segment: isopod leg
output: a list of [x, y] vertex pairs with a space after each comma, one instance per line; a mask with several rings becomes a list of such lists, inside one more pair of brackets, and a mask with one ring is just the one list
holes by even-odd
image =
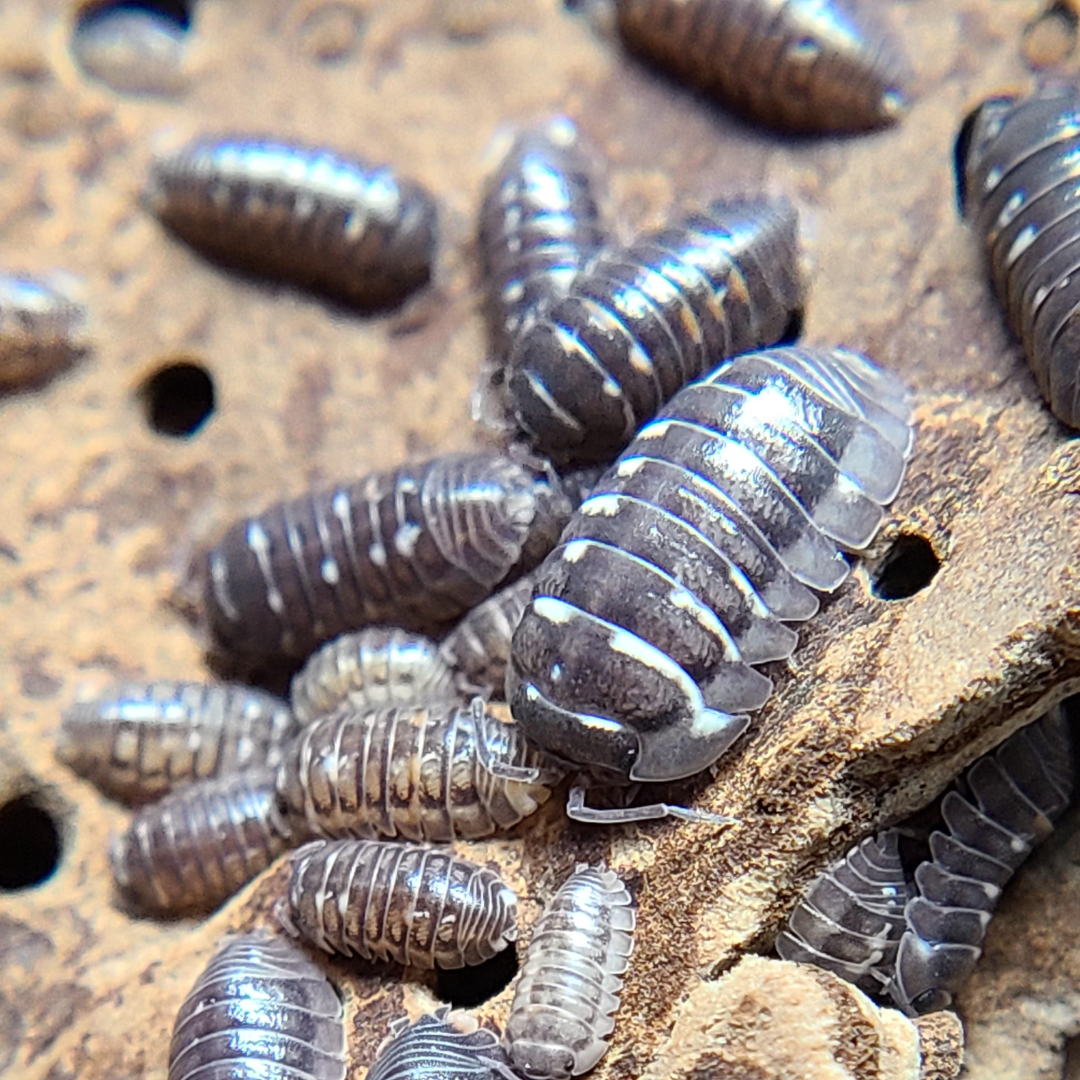
[[603, 809], [591, 808], [585, 805], [586, 786], [579, 779], [572, 787], [569, 793], [566, 809], [567, 816], [573, 820], [586, 823], [613, 824], [662, 819], [668, 817], [678, 818], [685, 821], [721, 825], [735, 824], [737, 819], [726, 816], [665, 803], [653, 803], [640, 806]]
[[494, 777], [526, 783], [536, 782], [540, 777], [540, 769], [533, 767], [518, 767], [493, 757], [486, 735], [485, 720], [485, 704], [483, 698], [475, 696], [470, 704], [476, 733], [478, 755], [481, 766]]

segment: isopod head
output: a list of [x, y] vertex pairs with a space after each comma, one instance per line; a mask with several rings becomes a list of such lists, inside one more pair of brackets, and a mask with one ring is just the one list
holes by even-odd
[[958, 207], [962, 216], [966, 216], [970, 207], [969, 181], [968, 172], [969, 166], [978, 160], [986, 143], [998, 134], [1003, 118], [1015, 103], [1016, 98], [1011, 96], [1001, 96], [985, 100], [966, 116], [955, 139], [953, 154]]

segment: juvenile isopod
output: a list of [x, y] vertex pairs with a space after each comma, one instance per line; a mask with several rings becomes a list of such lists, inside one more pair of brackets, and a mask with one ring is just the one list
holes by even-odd
[[593, 1069], [606, 1052], [632, 947], [636, 918], [631, 895], [616, 874], [602, 866], [579, 865], [549, 903], [535, 926], [518, 980], [503, 1038], [513, 1067], [525, 1080], [565, 1080]]
[[318, 840], [304, 846], [292, 856], [292, 871], [285, 900], [277, 904], [277, 916], [286, 930], [327, 952], [418, 967], [452, 969], [480, 964], [505, 949], [517, 936], [517, 897], [497, 873], [454, 855], [449, 850], [387, 841]]
[[85, 310], [53, 285], [31, 277], [0, 273], [0, 391], [39, 385], [72, 365], [85, 352], [85, 345], [79, 338], [85, 320]]
[[298, 729], [287, 705], [281, 699], [252, 688], [232, 684], [210, 685], [187, 681], [163, 680], [144, 683], [121, 683], [92, 701], [74, 705], [64, 713], [56, 757], [112, 798], [135, 804], [154, 800], [173, 788], [191, 781], [238, 772], [256, 765], [274, 767], [280, 762], [284, 748]]
[[983, 243], [988, 269], [996, 296], [1054, 415], [1072, 428], [1080, 427], [1080, 240], [1080, 226], [1073, 211], [1076, 184], [1075, 163], [1080, 146], [1076, 117], [1080, 106], [1080, 87], [1055, 83], [1026, 98], [998, 97], [985, 100], [965, 121], [956, 144], [957, 180], [962, 211]]
[[[359, 711], [347, 705], [306, 727], [279, 768], [277, 779], [278, 808], [297, 836], [372, 838], [385, 837], [436, 842], [481, 838], [509, 828], [536, 811], [550, 796], [550, 787], [561, 775], [527, 746], [516, 726], [502, 721], [498, 707], [485, 708], [478, 698], [468, 708], [446, 702], [425, 706]], [[535, 771], [535, 778], [527, 781], [493, 775], [492, 765]]]
[[516, 338], [508, 363], [509, 398], [518, 424], [539, 451], [560, 462], [609, 463], [639, 429], [685, 384], [704, 375], [725, 357], [783, 340], [798, 323], [804, 298], [796, 211], [789, 202], [762, 197], [713, 202], [705, 211], [688, 214], [664, 230], [644, 234], [628, 247], [600, 255], [574, 282], [567, 294], [533, 313]]
[[893, 123], [906, 111], [909, 65], [900, 47], [859, 0], [615, 0], [619, 30], [628, 47], [695, 88], [711, 94], [758, 121], [777, 128], [810, 133], [862, 131]]
[[755, 665], [791, 656], [798, 638], [788, 623], [811, 618], [819, 607], [815, 592], [838, 589], [850, 570], [841, 550], [858, 551], [872, 540], [902, 480], [913, 443], [908, 395], [899, 381], [860, 355], [841, 349], [790, 348], [743, 354], [677, 394], [607, 471], [565, 529], [559, 544], [535, 573], [533, 597], [513, 636], [507, 693], [513, 715], [531, 745], [563, 761], [615, 782], [674, 780], [708, 767], [733, 743], [771, 692], [772, 683]]
[[271, 770], [255, 770], [232, 776], [200, 781], [166, 795], [160, 801], [137, 810], [126, 832], [114, 842], [109, 853], [115, 879], [123, 894], [139, 909], [160, 916], [212, 910], [262, 871], [291, 844], [291, 839], [274, 812], [274, 777]]
[[331, 983], [303, 951], [287, 939], [258, 932], [225, 938], [183, 1002], [175, 1021], [169, 1054], [168, 1080], [222, 1080], [226, 1077], [275, 1080], [346, 1080], [346, 1048], [343, 1006]]
[[247, 656], [307, 658], [323, 641], [372, 624], [394, 625], [421, 633], [438, 632], [488, 596], [506, 579], [531, 568], [551, 549], [575, 504], [556, 476], [542, 464], [490, 452], [439, 456], [424, 463], [403, 466], [272, 506], [260, 515], [235, 523], [208, 555], [204, 596], [212, 634], [226, 651]]
[[480, 1027], [469, 1014], [450, 1010], [447, 1005], [410, 1023], [405, 1017], [391, 1023], [390, 1033], [379, 1049], [377, 1058], [366, 1074], [366, 1080], [493, 1080], [497, 1077], [517, 1080], [508, 1067], [498, 1039], [492, 1031]]
[[389, 166], [375, 167], [331, 151], [252, 137], [199, 139], [153, 163], [147, 201], [162, 222], [178, 237], [221, 263], [321, 292], [362, 308], [380, 308], [395, 304], [429, 280], [436, 243], [436, 203], [418, 183], [397, 176]]
[[349, 701], [360, 710], [454, 699], [459, 696], [454, 685], [454, 672], [440, 653], [439, 647], [426, 637], [391, 627], [369, 627], [360, 631], [341, 635], [321, 647], [292, 680], [290, 693], [293, 712], [300, 724], [305, 725], [333, 711], [344, 702]]

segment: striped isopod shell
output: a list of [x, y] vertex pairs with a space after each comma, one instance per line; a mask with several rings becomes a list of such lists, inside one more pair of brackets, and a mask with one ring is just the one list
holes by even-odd
[[691, 775], [714, 762], [749, 723], [744, 713], [761, 707], [773, 683], [753, 666], [792, 655], [798, 635], [784, 623], [809, 619], [818, 608], [813, 590], [834, 591], [850, 571], [841, 549], [858, 550], [870, 542], [902, 480], [913, 441], [907, 393], [898, 381], [863, 357], [843, 349], [786, 348], [743, 354], [680, 392], [636, 437], [575, 513], [556, 548], [536, 572], [533, 598], [514, 633], [506, 691], [513, 714], [529, 742], [548, 754], [613, 780], [660, 781]]
[[480, 964], [503, 950], [517, 938], [517, 897], [497, 873], [445, 850], [407, 843], [365, 840], [316, 840], [304, 846], [292, 856], [292, 871], [285, 900], [275, 908], [284, 929], [327, 952], [424, 968], [453, 969]]
[[73, 364], [85, 349], [79, 341], [79, 332], [85, 320], [85, 311], [54, 286], [36, 278], [0, 273], [0, 391], [40, 384]]
[[551, 549], [574, 506], [554, 475], [538, 463], [523, 462], [492, 452], [444, 455], [422, 463], [370, 474], [364, 479], [274, 505], [260, 515], [235, 523], [208, 556], [205, 596], [211, 632], [227, 651], [254, 656], [306, 658], [325, 640], [370, 624], [395, 625], [418, 632], [436, 632], [488, 597], [505, 578], [531, 568]]
[[1080, 87], [1053, 84], [1024, 99], [1005, 97], [988, 99], [967, 118], [956, 145], [957, 180], [962, 210], [985, 246], [986, 261], [997, 298], [1054, 415], [1073, 428], [1080, 428], [1080, 247], [1080, 228], [1074, 215], [1075, 161], [1080, 148]]
[[889, 992], [897, 1004], [911, 1015], [945, 1008], [976, 966], [992, 914], [1008, 880], [1038, 844], [1045, 840], [1071, 801], [1074, 779], [1071, 732], [1060, 706], [1013, 735], [996, 750], [976, 761], [940, 803], [944, 829], [930, 836], [931, 857], [914, 872], [917, 892], [905, 908], [906, 929], [900, 941]]
[[789, 202], [761, 197], [712, 202], [707, 211], [691, 213], [664, 230], [644, 234], [627, 248], [602, 254], [576, 279], [568, 294], [533, 314], [516, 339], [509, 360], [509, 394], [517, 423], [540, 451], [558, 461], [609, 462], [675, 392], [712, 369], [725, 357], [780, 341], [800, 319], [804, 293], [801, 281], [797, 213]]
[[[278, 808], [298, 836], [371, 838], [394, 837], [435, 842], [486, 837], [509, 828], [536, 811], [550, 796], [550, 787], [560, 776], [527, 745], [516, 726], [503, 722], [495, 708], [462, 707], [445, 701], [424, 706], [359, 711], [347, 705], [306, 727], [280, 766], [277, 778]], [[536, 780], [527, 782], [492, 775], [484, 750], [494, 763], [541, 770]], [[483, 733], [483, 746], [477, 739], [478, 729]]]
[[234, 684], [212, 685], [185, 681], [163, 680], [144, 683], [121, 683], [92, 701], [74, 705], [64, 713], [56, 757], [111, 797], [134, 805], [154, 800], [175, 787], [191, 781], [230, 774], [258, 765], [275, 767], [298, 728], [287, 705], [277, 697], [255, 689]]
[[579, 864], [551, 901], [535, 924], [503, 1036], [514, 1069], [529, 1080], [561, 1080], [590, 1071], [604, 1055], [612, 1031], [624, 974], [631, 954], [636, 917], [630, 893], [612, 870]]
[[348, 700], [357, 710], [453, 699], [458, 696], [454, 686], [454, 672], [440, 654], [438, 646], [426, 637], [391, 627], [368, 627], [360, 631], [341, 635], [321, 647], [292, 680], [290, 694], [294, 714], [301, 726], [333, 711]]
[[905, 929], [904, 910], [911, 891], [904, 872], [895, 828], [864, 840], [819, 875], [791, 915], [785, 929], [777, 936], [776, 950], [783, 959], [810, 963], [827, 969], [870, 993], [880, 993], [891, 978], [899, 941]]
[[345, 1080], [347, 1068], [344, 1016], [341, 1000], [321, 970], [290, 940], [258, 932], [225, 938], [185, 999], [175, 1021], [169, 1054], [168, 1080], [223, 1080], [227, 1077], [269, 1080]]
[[532, 595], [533, 577], [526, 575], [473, 609], [444, 640], [440, 648], [440, 657], [455, 672], [460, 690], [482, 693], [499, 698], [503, 698], [512, 635]]
[[212, 910], [262, 871], [291, 844], [291, 839], [274, 811], [274, 774], [268, 768], [193, 783], [136, 812], [126, 832], [114, 841], [109, 853], [115, 879], [124, 895], [141, 910], [160, 916]]
[[872, 15], [865, 3], [857, 0], [615, 0], [619, 30], [628, 47], [695, 88], [711, 94], [759, 122], [782, 129], [808, 133], [863, 131], [894, 123], [906, 111], [909, 64], [900, 47]]
[[414, 1024], [403, 1018], [392, 1022], [389, 1035], [380, 1048], [376, 1059], [366, 1074], [366, 1080], [493, 1080], [510, 1075], [498, 1039], [492, 1031], [480, 1027], [468, 1013], [453, 1012], [445, 1005], [434, 1013], [423, 1015]]
[[430, 194], [417, 183], [398, 177], [390, 167], [374, 167], [329, 151], [257, 138], [199, 139], [153, 163], [148, 191], [149, 206], [175, 235], [218, 262], [323, 293], [359, 307], [372, 309], [394, 305], [429, 280], [436, 243], [436, 206]]

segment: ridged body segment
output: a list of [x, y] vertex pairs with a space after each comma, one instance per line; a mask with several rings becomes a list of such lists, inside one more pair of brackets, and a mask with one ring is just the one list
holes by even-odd
[[32, 277], [0, 273], [0, 392], [41, 383], [70, 366], [84, 350], [77, 337], [86, 317], [85, 310], [52, 285]]
[[517, 337], [509, 361], [509, 395], [517, 422], [539, 451], [560, 462], [608, 463], [682, 386], [704, 375], [725, 357], [781, 341], [801, 315], [804, 293], [799, 264], [798, 219], [792, 204], [782, 200], [748, 198], [714, 202], [704, 211], [688, 214], [666, 229], [644, 234], [628, 247], [600, 255], [574, 282], [568, 294], [534, 313]]
[[574, 515], [555, 549], [535, 573], [533, 596], [513, 636], [507, 692], [513, 715], [531, 744], [550, 755], [613, 780], [662, 781], [694, 774], [714, 762], [740, 733], [771, 692], [772, 682], [754, 666], [791, 656], [798, 636], [786, 623], [808, 619], [818, 608], [814, 590], [835, 591], [850, 570], [841, 550], [859, 550], [871, 541], [901, 483], [913, 442], [907, 392], [895, 378], [848, 350], [786, 348], [741, 355], [678, 393], [607, 471]]
[[201, 781], [187, 786], [136, 812], [126, 832], [113, 843], [109, 855], [117, 885], [133, 904], [141, 910], [162, 916], [212, 910], [263, 870], [292, 843], [274, 812], [274, 776], [271, 770], [252, 770], [239, 775]]
[[169, 1055], [168, 1080], [220, 1080], [258, 1077], [262, 1080], [346, 1080], [346, 1056], [343, 1006], [332, 985], [314, 963], [290, 940], [259, 932], [225, 938], [183, 1002], [174, 1025]]
[[777, 128], [809, 133], [854, 132], [876, 128], [896, 121], [905, 112], [909, 65], [900, 47], [861, 2], [851, 0], [616, 0], [617, 21], [622, 38], [631, 49], [695, 88], [711, 94], [757, 121]]
[[397, 176], [390, 167], [374, 167], [331, 151], [255, 138], [199, 139], [178, 151], [154, 161], [147, 198], [158, 217], [179, 238], [218, 261], [263, 276], [309, 288], [363, 308], [382, 308], [397, 303], [429, 279], [436, 244], [437, 212], [433, 199], [420, 185]]
[[260, 515], [235, 523], [208, 555], [205, 593], [210, 629], [221, 646], [239, 655], [306, 658], [327, 639], [373, 624], [395, 625], [419, 633], [435, 633], [489, 596], [504, 579], [531, 568], [551, 549], [574, 506], [554, 475], [540, 463], [518, 461], [493, 452], [444, 455], [272, 506]]
[[255, 689], [233, 684], [211, 685], [187, 681], [163, 680], [144, 683], [123, 683], [109, 689], [93, 701], [75, 704], [64, 713], [56, 757], [107, 795], [130, 804], [146, 803], [185, 783], [239, 772], [254, 766], [276, 767], [298, 728], [287, 705], [277, 697]]
[[630, 893], [612, 870], [580, 864], [547, 906], [534, 927], [503, 1036], [514, 1069], [528, 1080], [561, 1080], [587, 1072], [604, 1056], [614, 1025], [614, 1014], [619, 1006], [619, 995], [632, 948], [636, 917]]
[[[439, 702], [430, 706], [359, 711], [347, 706], [305, 728], [277, 772], [278, 807], [298, 836], [370, 838], [384, 837], [436, 842], [485, 837], [509, 828], [531, 814], [550, 797], [550, 786], [558, 777], [525, 742], [519, 730], [494, 712]], [[542, 774], [531, 783], [494, 776], [485, 765], [485, 749], [491, 760], [522, 768], [539, 768]], [[483, 730], [483, 746], [476, 737]]]
[[360, 631], [341, 635], [322, 646], [292, 680], [290, 694], [293, 711], [299, 724], [305, 725], [348, 702], [359, 710], [450, 700], [458, 697], [452, 669], [440, 654], [440, 648], [428, 638], [392, 627], [369, 627]]
[[1074, 212], [1077, 155], [1080, 151], [1080, 87], [1055, 83], [1024, 99], [1005, 97], [988, 99], [968, 117], [957, 143], [957, 177], [963, 211], [981, 241], [995, 294], [1054, 415], [1072, 428], [1080, 428], [1080, 244], [1080, 227]]
[[286, 897], [276, 910], [285, 930], [328, 952], [425, 968], [455, 969], [482, 963], [507, 947], [517, 936], [517, 897], [494, 872], [465, 859], [456, 858], [449, 850], [386, 841], [316, 840], [295, 853]]
[[468, 1014], [451, 1013], [448, 1007], [442, 1007], [434, 1013], [422, 1016], [411, 1025], [405, 1017], [392, 1023], [389, 1036], [380, 1048], [377, 1058], [366, 1074], [366, 1080], [494, 1080], [507, 1075], [505, 1057], [493, 1032], [477, 1026]]

